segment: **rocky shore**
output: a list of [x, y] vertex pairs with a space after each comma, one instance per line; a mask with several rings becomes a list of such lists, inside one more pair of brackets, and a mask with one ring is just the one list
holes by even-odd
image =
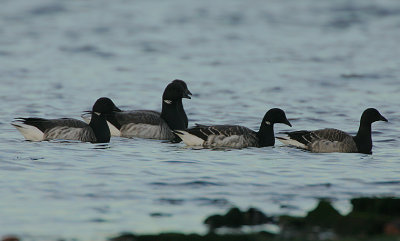
[[[303, 217], [296, 217], [287, 215], [275, 216], [268, 216], [256, 208], [250, 208], [244, 212], [236, 207], [229, 210], [224, 214], [217, 214], [210, 216], [204, 220], [204, 224], [208, 226], [208, 233], [204, 235], [194, 234], [168, 233], [141, 235], [130, 233], [125, 233], [109, 239], [108, 241], [226, 241], [267, 241], [308, 240], [327, 240], [350, 241], [354, 240], [375, 241], [400, 241], [400, 199], [392, 197], [367, 197], [363, 198], [356, 198], [351, 200], [352, 207], [352, 211], [345, 215], [340, 214], [328, 200], [320, 200], [316, 207], [310, 211]], [[279, 231], [275, 233], [265, 231], [251, 232], [243, 231], [247, 227], [255, 227], [268, 224], [277, 226]], [[12, 235], [1, 238], [2, 241], [23, 241], [17, 236]]]

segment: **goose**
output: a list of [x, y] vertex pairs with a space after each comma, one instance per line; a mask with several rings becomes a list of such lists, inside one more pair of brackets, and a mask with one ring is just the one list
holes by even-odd
[[246, 127], [237, 125], [202, 125], [196, 124], [196, 126], [185, 130], [175, 130], [174, 133], [179, 136], [186, 145], [191, 146], [201, 146], [207, 148], [217, 148], [221, 147], [234, 148], [257, 147], [273, 146], [275, 144], [275, 140], [273, 127], [275, 123], [282, 123], [291, 126], [290, 122], [287, 119], [284, 111], [278, 108], [273, 108], [266, 113], [262, 121], [258, 133]]
[[103, 97], [97, 100], [93, 106], [91, 113], [91, 120], [89, 124], [82, 121], [70, 118], [49, 119], [39, 118], [16, 118], [11, 124], [24, 136], [26, 140], [33, 141], [44, 141], [57, 139], [70, 140], [76, 140], [84, 142], [101, 143], [106, 143], [110, 141], [110, 132], [105, 118], [105, 114], [114, 111], [114, 106], [110, 104], [110, 99]]
[[[186, 98], [191, 99], [192, 93], [189, 91], [185, 82], [181, 80], [173, 80], [165, 89], [162, 98], [162, 109], [161, 113], [153, 110], [140, 110], [122, 111], [113, 103], [116, 110], [112, 113], [107, 114], [106, 118], [110, 128], [112, 136], [119, 136], [129, 138], [135, 137], [151, 139], [168, 140], [176, 140], [176, 136], [171, 131], [175, 129], [186, 129], [188, 124], [188, 120], [182, 104], [182, 98]], [[83, 119], [87, 122], [91, 119], [86, 115], [82, 115]]]
[[283, 132], [288, 136], [276, 138], [285, 144], [290, 145], [313, 152], [324, 153], [334, 152], [357, 153], [372, 154], [371, 123], [378, 121], [383, 121], [387, 122], [388, 120], [379, 113], [379, 111], [373, 108], [367, 108], [362, 114], [360, 121], [359, 129], [355, 137], [341, 130], [329, 128], [310, 131], [305, 130], [290, 132]]

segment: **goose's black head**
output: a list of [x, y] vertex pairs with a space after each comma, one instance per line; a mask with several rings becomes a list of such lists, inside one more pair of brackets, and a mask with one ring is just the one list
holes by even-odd
[[273, 108], [268, 111], [265, 115], [260, 126], [260, 128], [257, 134], [258, 136], [259, 147], [269, 146], [273, 146], [275, 143], [275, 139], [274, 134], [273, 127], [275, 123], [282, 123], [291, 126], [290, 122], [287, 119], [284, 111], [278, 108]]
[[191, 97], [189, 97], [193, 94], [188, 90], [187, 84], [182, 80], [176, 79], [173, 81], [172, 82], [172, 83], [176, 83], [180, 84], [183, 88], [184, 90], [184, 94], [183, 98], [186, 98], [191, 99]]
[[361, 118], [360, 122], [363, 124], [371, 124], [374, 122], [379, 121], [383, 121], [387, 122], [388, 120], [383, 116], [379, 113], [379, 111], [374, 108], [369, 108], [365, 110], [362, 115]]
[[286, 116], [284, 111], [278, 108], [272, 108], [274, 109], [270, 109], [264, 116], [262, 125], [272, 125], [276, 123], [280, 123], [285, 124], [291, 127], [292, 126], [290, 122], [288, 120]]
[[93, 106], [92, 111], [93, 112], [101, 113], [104, 114], [108, 114], [114, 112], [121, 112], [121, 110], [114, 104], [112, 100], [106, 97], [102, 97], [97, 100]]
[[187, 95], [184, 88], [180, 82], [174, 82], [174, 81], [167, 85], [167, 86], [164, 91], [163, 96], [163, 102], [167, 104], [171, 104], [180, 100], [183, 98], [187, 98], [190, 99], [190, 96]]

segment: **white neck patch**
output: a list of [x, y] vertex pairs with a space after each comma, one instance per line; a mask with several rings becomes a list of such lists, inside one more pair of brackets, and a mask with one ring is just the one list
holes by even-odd
[[170, 100], [162, 100], [167, 104], [171, 104], [173, 102]]
[[272, 125], [271, 124], [269, 121], [266, 121], [264, 122], [268, 125]]
[[100, 116], [101, 113], [97, 112], [93, 112], [98, 116]]

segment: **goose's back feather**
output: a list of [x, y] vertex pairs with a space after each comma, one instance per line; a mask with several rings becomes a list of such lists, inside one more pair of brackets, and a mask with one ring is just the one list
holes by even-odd
[[352, 138], [352, 136], [345, 132], [337, 129], [327, 128], [325, 129], [324, 129], [313, 131], [312, 132], [315, 137], [319, 139], [324, 139], [330, 141], [336, 141], [341, 142], [345, 141], [348, 137]]
[[312, 131], [298, 131], [285, 133], [288, 135], [289, 139], [287, 140], [280, 138], [280, 140], [284, 140], [281, 142], [292, 144], [294, 141], [299, 143], [298, 145], [294, 144], [299, 147], [307, 149], [313, 152], [357, 152], [357, 147], [352, 136], [345, 132], [340, 130], [328, 128], [329, 129], [324, 129]]
[[120, 125], [122, 126], [126, 124], [132, 124], [130, 123], [141, 124], [158, 125], [163, 121], [160, 116], [160, 113], [156, 111], [148, 110], [134, 110], [132, 111], [127, 111], [119, 112], [115, 113], [115, 116]]
[[160, 112], [149, 110], [136, 110], [130, 111], [119, 112], [115, 114], [115, 117], [121, 126], [120, 130], [121, 136], [130, 138], [135, 137], [153, 139], [170, 140], [175, 137], [171, 131], [167, 124], [161, 117]]
[[[241, 148], [253, 146], [258, 146], [258, 140], [257, 133], [248, 128], [242, 126], [234, 125], [216, 125], [212, 126], [200, 125], [197, 124], [196, 126], [185, 131], [188, 133], [204, 140], [203, 146], [208, 147], [224, 147]], [[184, 142], [185, 139], [181, 137]]]
[[80, 128], [88, 126], [85, 122], [78, 120], [70, 118], [49, 119], [39, 118], [20, 118], [16, 119], [17, 122], [21, 122], [24, 124], [34, 126], [43, 132], [44, 132], [49, 129], [59, 126], [63, 126]]
[[190, 133], [194, 134], [199, 137], [205, 140], [206, 140], [208, 136], [213, 135], [233, 136], [234, 135], [256, 135], [256, 132], [246, 127], [237, 125], [216, 125], [210, 126], [198, 124], [196, 124], [196, 126], [192, 128], [190, 128]]

